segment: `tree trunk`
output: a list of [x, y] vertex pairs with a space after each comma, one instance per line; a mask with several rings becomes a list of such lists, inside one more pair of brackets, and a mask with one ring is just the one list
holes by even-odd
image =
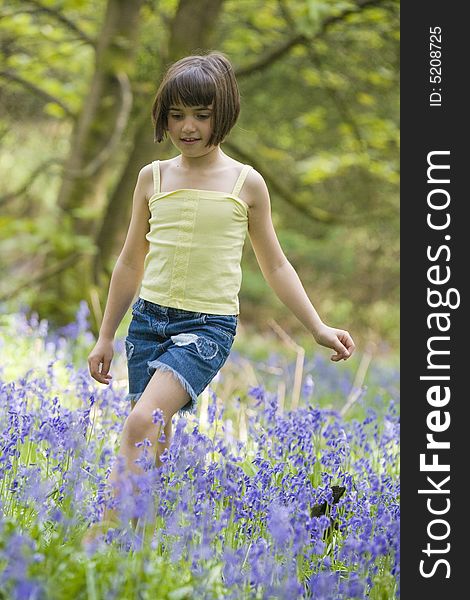
[[[95, 206], [97, 201], [99, 209], [101, 184], [110, 157], [119, 140], [119, 136], [127, 123], [130, 110], [130, 94], [127, 75], [133, 70], [140, 11], [143, 0], [135, 0], [131, 2], [124, 0], [108, 0], [104, 23], [98, 38], [95, 69], [87, 96], [72, 136], [71, 146], [57, 202], [63, 211], [72, 211], [84, 205]], [[77, 218], [88, 222], [82, 229], [89, 230], [90, 220]]]
[[73, 319], [80, 300], [89, 298], [94, 250], [90, 236], [95, 235], [96, 225], [103, 211], [107, 173], [113, 153], [128, 122], [132, 101], [128, 75], [133, 71], [139, 27], [139, 16], [143, 0], [108, 0], [104, 21], [97, 41], [95, 68], [85, 100], [71, 136], [70, 151], [65, 166], [57, 201], [60, 221], [56, 224], [63, 234], [45, 258], [46, 268], [52, 268], [76, 253], [77, 259], [72, 268], [59, 270], [54, 278], [45, 280], [32, 307], [40, 314], [46, 314], [53, 325], [63, 324]]

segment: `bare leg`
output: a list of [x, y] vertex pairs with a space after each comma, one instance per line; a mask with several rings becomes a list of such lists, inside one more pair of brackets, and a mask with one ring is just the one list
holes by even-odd
[[[142, 453], [145, 447], [136, 447], [135, 444], [145, 438], [149, 439], [156, 452], [155, 456], [157, 467], [161, 466], [160, 456], [170, 444], [172, 433], [172, 416], [189, 401], [189, 395], [171, 373], [157, 370], [152, 377], [137, 403], [133, 404], [131, 411], [126, 420], [123, 428], [120, 448], [117, 454], [124, 457], [126, 467], [124, 475], [129, 471], [138, 474], [143, 472], [141, 467], [135, 463]], [[120, 522], [116, 509], [105, 508], [101, 524], [97, 524], [93, 531], [89, 530], [82, 540], [86, 542], [95, 537], [98, 532]], [[160, 436], [161, 424], [152, 424], [152, 412], [159, 408], [163, 411], [165, 442], [156, 442]], [[114, 488], [114, 493], [118, 495], [118, 483], [121, 476], [118, 471], [118, 465], [116, 461], [110, 474], [108, 481]], [[138, 524], [136, 519], [131, 519], [134, 527]]]
[[[135, 446], [136, 441], [142, 441], [145, 437], [149, 439], [152, 444], [151, 448], [155, 449], [155, 463], [158, 469], [162, 464], [160, 457], [167, 448], [169, 448], [172, 436], [172, 418], [165, 419], [165, 425], [163, 429], [165, 436], [165, 442], [157, 442], [160, 436], [161, 424], [152, 424], [150, 412], [150, 420], [151, 427], [148, 432], [142, 434], [142, 440], [133, 441], [133, 439], [126, 428], [128, 424], [128, 419], [123, 429], [120, 449], [118, 455], [124, 456], [126, 460], [127, 470], [140, 475], [144, 470], [134, 462], [142, 455], [144, 448]], [[119, 518], [117, 514], [116, 510], [106, 507], [102, 519], [103, 523], [112, 522], [118, 522]], [[111, 484], [119, 482], [118, 464], [117, 460], [109, 476], [108, 482]], [[132, 524], [135, 530], [137, 524], [137, 518], [131, 518]], [[131, 411], [131, 413], [137, 403], [133, 401]], [[134, 489], [134, 493], [138, 493], [138, 489]], [[119, 493], [115, 488], [115, 494]], [[143, 395], [139, 401], [142, 402]]]

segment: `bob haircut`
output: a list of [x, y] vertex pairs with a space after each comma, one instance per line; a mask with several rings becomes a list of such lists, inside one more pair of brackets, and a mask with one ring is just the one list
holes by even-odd
[[222, 142], [235, 124], [240, 113], [240, 94], [232, 65], [226, 56], [219, 52], [211, 52], [205, 55], [194, 55], [183, 58], [171, 65], [166, 72], [156, 94], [152, 109], [152, 121], [154, 125], [154, 142], [161, 142], [166, 138], [168, 127], [168, 114], [170, 106], [181, 103], [185, 106], [207, 106], [213, 103], [212, 112], [212, 134], [207, 145], [217, 145]]

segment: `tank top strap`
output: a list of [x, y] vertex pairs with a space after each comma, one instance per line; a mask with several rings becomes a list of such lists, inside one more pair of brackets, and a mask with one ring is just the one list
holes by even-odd
[[249, 165], [245, 164], [242, 169], [236, 182], [231, 195], [238, 196], [249, 171], [249, 170], [253, 168]]
[[152, 164], [153, 175], [154, 189], [154, 193], [159, 193], [160, 191], [160, 167], [159, 162], [161, 161], [153, 161]]

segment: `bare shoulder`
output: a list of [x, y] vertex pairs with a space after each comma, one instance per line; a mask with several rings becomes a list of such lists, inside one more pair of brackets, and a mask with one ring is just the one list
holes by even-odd
[[[169, 159], [161, 159], [158, 161], [159, 165], [160, 177], [160, 184], [161, 188], [164, 187], [167, 189], [174, 189], [178, 187], [189, 187], [182, 183], [177, 181], [180, 176], [180, 169], [176, 168], [177, 166], [177, 156]], [[165, 181], [166, 185], [162, 183]]]
[[256, 209], [261, 207], [264, 205], [269, 204], [269, 192], [265, 181], [262, 175], [256, 170], [253, 168], [249, 170], [241, 191], [240, 197], [247, 203], [250, 209]]
[[161, 176], [165, 173], [170, 172], [170, 174], [173, 169], [174, 171], [174, 166], [177, 165], [177, 156], [167, 159], [162, 159], [158, 160]]
[[137, 182], [137, 186], [141, 191], [144, 195], [147, 201], [154, 193], [153, 175], [153, 171], [152, 164], [150, 163], [141, 168], [138, 174]]
[[168, 167], [172, 167], [170, 166], [175, 163], [175, 157], [172, 158], [168, 159], [161, 159], [158, 161], [161, 173], [162, 172], [164, 172]]
[[141, 168], [139, 172], [138, 177], [141, 181], [145, 182], [150, 179], [153, 179], [153, 173], [152, 164], [150, 163], [146, 165], [145, 165]]

